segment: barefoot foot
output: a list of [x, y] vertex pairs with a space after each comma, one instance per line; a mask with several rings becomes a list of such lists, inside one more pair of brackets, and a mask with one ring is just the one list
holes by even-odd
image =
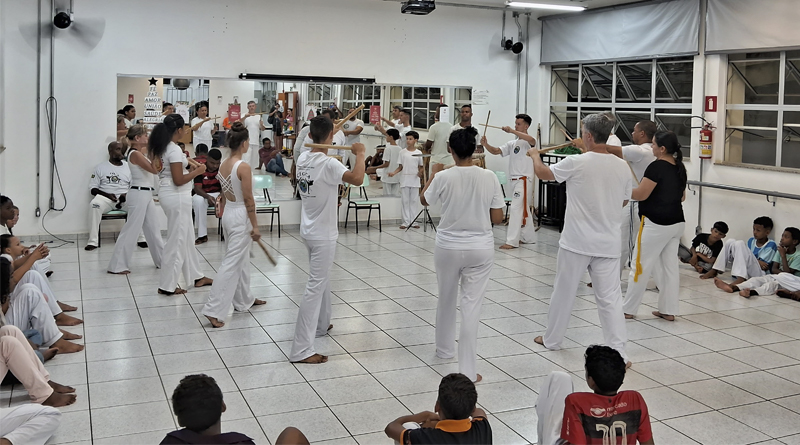
[[324, 363], [328, 361], [328, 357], [320, 354], [315, 354], [305, 359], [299, 361], [293, 362], [291, 363], [319, 364], [320, 364]]
[[506, 244], [501, 245], [499, 248], [503, 250], [509, 250], [519, 248], [511, 245], [506, 243]]
[[544, 346], [543, 338], [542, 336], [538, 336], [534, 338], [534, 342], [540, 345]]
[[266, 301], [265, 300], [255, 299], [253, 305], [254, 306], [261, 305], [265, 305], [266, 303]]
[[53, 388], [55, 392], [64, 394], [73, 393], [75, 392], [75, 388], [67, 386], [57, 383], [53, 381], [49, 381], [48, 384]]
[[75, 403], [76, 399], [77, 398], [75, 394], [65, 394], [59, 393], [54, 391], [46, 400], [44, 400], [41, 404], [45, 406], [58, 407], [67, 406]]
[[179, 287], [172, 291], [167, 291], [159, 288], [158, 291], [159, 294], [170, 296], [173, 295], [177, 295], [184, 294], [188, 291]]
[[125, 275], [132, 273], [128, 270], [123, 270], [125, 271], [117, 272], [107, 271], [108, 274]]
[[63, 335], [62, 339], [63, 338], [66, 340], [75, 340], [80, 339], [83, 337], [81, 335], [72, 333], [67, 331], [63, 330], [60, 329], [60, 331]]
[[224, 322], [217, 319], [218, 318], [210, 317], [206, 315], [206, 317], [214, 328], [219, 328], [224, 326], [225, 324]]
[[652, 314], [653, 315], [660, 318], [664, 319], [668, 321], [674, 321], [675, 319], [676, 318], [672, 315], [663, 314], [658, 311], [653, 311]]
[[72, 312], [77, 311], [77, 307], [66, 304], [59, 301], [57, 301], [57, 303], [61, 310], [65, 312]]
[[55, 316], [55, 321], [58, 326], [74, 326], [83, 323], [82, 319], [75, 318], [63, 312]]
[[714, 278], [714, 283], [716, 287], [728, 293], [733, 293], [734, 291], [733, 287], [725, 282], [718, 278]]
[[475, 374], [477, 375], [476, 380], [472, 383], [477, 383], [481, 381], [482, 381], [482, 376], [479, 374]]
[[631, 368], [632, 367], [632, 363], [631, 361], [627, 361], [626, 364], [626, 370]]
[[624, 314], [625, 319], [633, 319], [636, 317], [632, 314]]
[[59, 353], [73, 353], [82, 351], [84, 349], [84, 345], [76, 344], [69, 341], [63, 338], [61, 338], [52, 345], [59, 349]]
[[212, 279], [207, 277], [202, 278], [194, 281], [194, 286], [198, 288], [214, 284]]
[[57, 348], [51, 348], [44, 351], [43, 350], [42, 355], [45, 362], [50, 360], [57, 355], [59, 351], [58, 350]]

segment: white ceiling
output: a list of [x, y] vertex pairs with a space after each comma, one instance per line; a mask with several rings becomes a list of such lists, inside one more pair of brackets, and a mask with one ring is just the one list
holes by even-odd
[[[641, 2], [643, 0], [519, 0], [534, 3], [554, 4], [572, 6], [584, 6], [588, 9], [593, 9], [629, 3]], [[489, 6], [501, 8], [505, 6], [505, 0], [437, 0], [438, 3], [447, 3], [451, 4], [455, 3], [467, 5], [472, 5]], [[566, 11], [530, 10], [534, 15], [539, 16], [558, 14], [564, 14]], [[403, 1], [401, 0], [381, 0], [384, 1]]]

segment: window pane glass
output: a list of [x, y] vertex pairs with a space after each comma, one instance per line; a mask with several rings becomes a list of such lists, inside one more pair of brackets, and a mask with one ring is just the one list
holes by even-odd
[[412, 90], [414, 90], [410, 87], [403, 87], [403, 94], [402, 98], [405, 99], [412, 99]]
[[422, 87], [414, 87], [413, 92], [414, 96], [412, 97], [415, 99], [427, 99], [428, 97], [428, 88]]
[[726, 161], [776, 166], [776, 146], [778, 130], [774, 128], [777, 124], [777, 112], [765, 111], [752, 111], [728, 110], [727, 115], [726, 140]]
[[561, 130], [565, 130], [572, 138], [577, 137], [578, 133], [578, 115], [577, 108], [573, 107], [563, 108], [552, 107], [550, 114], [550, 122], [549, 143], [553, 145], [566, 142], [566, 139]]
[[659, 130], [665, 130], [674, 132], [678, 138], [684, 159], [688, 159], [691, 153], [691, 132], [690, 123], [691, 109], [681, 110], [670, 110], [664, 109], [662, 110], [656, 109], [655, 120]]
[[781, 167], [800, 168], [800, 112], [784, 112], [784, 123], [782, 149], [782, 154]]
[[579, 71], [577, 66], [566, 68], [554, 68], [552, 73], [551, 98], [551, 102], [577, 102], [578, 98], [578, 75]]
[[683, 102], [690, 103], [692, 99], [693, 83], [693, 60], [678, 60], [676, 61], [660, 61], [657, 63], [656, 84], [656, 102]]
[[647, 63], [643, 64], [618, 64], [616, 100], [619, 101], [644, 102], [650, 102], [652, 79], [652, 63]]
[[471, 100], [472, 93], [471, 89], [467, 88], [457, 88], [455, 91], [455, 101], [460, 102], [470, 102]]
[[786, 56], [786, 66], [785, 89], [784, 103], [787, 105], [800, 105], [800, 51], [789, 51]]
[[729, 56], [728, 87], [728, 104], [778, 104], [779, 73], [780, 61], [779, 53], [754, 53], [756, 54], [734, 55]]
[[607, 102], [611, 102], [611, 90], [613, 79], [613, 64], [608, 64], [604, 65], [584, 65], [584, 79], [581, 93], [582, 97], [582, 101], [591, 102], [596, 102], [600, 101]]
[[441, 93], [441, 89], [439, 88], [430, 88], [429, 91], [429, 99], [438, 101], [440, 97]]
[[620, 110], [618, 109], [616, 113], [616, 117], [618, 123], [615, 134], [619, 137], [623, 145], [633, 144], [632, 135], [634, 127], [637, 122], [644, 120], [651, 120], [651, 118], [649, 110]]

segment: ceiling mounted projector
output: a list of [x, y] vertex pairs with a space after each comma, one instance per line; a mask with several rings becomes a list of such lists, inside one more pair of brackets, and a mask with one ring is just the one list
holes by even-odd
[[422, 15], [426, 15], [435, 10], [435, 5], [433, 0], [409, 0], [401, 4], [401, 12], [404, 14]]

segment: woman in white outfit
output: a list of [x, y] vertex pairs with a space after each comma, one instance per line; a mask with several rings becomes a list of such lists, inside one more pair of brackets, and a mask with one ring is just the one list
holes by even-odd
[[154, 175], [159, 172], [146, 155], [148, 138], [146, 129], [144, 125], [135, 125], [130, 127], [126, 135], [121, 141], [123, 151], [127, 154], [131, 175], [131, 184], [126, 200], [128, 207], [128, 217], [118, 237], [107, 271], [113, 274], [130, 274], [128, 264], [136, 247], [138, 234], [143, 231], [151, 256], [156, 267], [160, 269], [164, 244], [159, 225], [156, 205], [153, 200], [154, 180]]
[[215, 328], [222, 327], [231, 305], [238, 311], [246, 311], [252, 306], [266, 303], [254, 297], [250, 289], [250, 252], [252, 241], [258, 241], [261, 237], [258, 227], [252, 188], [252, 172], [248, 164], [242, 161], [242, 156], [249, 150], [248, 131], [241, 122], [234, 122], [228, 136], [228, 141], [231, 151], [230, 157], [220, 166], [217, 178], [220, 182], [223, 211], [222, 222], [227, 243], [227, 249], [208, 298], [203, 308], [202, 312]]
[[[421, 203], [426, 206], [442, 201], [441, 219], [437, 231], [434, 257], [439, 293], [436, 321], [436, 356], [447, 359], [454, 357], [456, 350], [456, 328], [457, 306], [460, 305], [462, 320], [458, 344], [459, 371], [476, 383], [483, 378], [476, 371], [477, 356], [476, 351], [480, 312], [493, 265], [494, 243], [492, 224], [502, 223], [505, 204], [501, 187], [494, 172], [473, 165], [472, 156], [476, 148], [477, 129], [469, 127], [455, 131], [450, 135], [449, 142], [456, 164], [454, 168], [437, 172], [429, 181], [421, 195]], [[459, 282], [461, 286], [461, 298], [459, 299]]]
[[[194, 231], [192, 219], [192, 202], [191, 193], [194, 178], [205, 172], [205, 165], [188, 160], [176, 142], [184, 136], [184, 119], [178, 114], [168, 114], [163, 122], [156, 125], [151, 134], [148, 143], [148, 154], [154, 160], [159, 171], [159, 199], [168, 221], [168, 237], [164, 248], [158, 292], [165, 295], [183, 294], [187, 291], [179, 286], [179, 279], [182, 272], [187, 284], [193, 281], [195, 288], [213, 284], [213, 280], [204, 276], [199, 266], [198, 254], [194, 244]], [[192, 170], [187, 173], [186, 168], [191, 164]]]
[[200, 144], [205, 144], [208, 148], [212, 148], [212, 140], [214, 132], [214, 123], [208, 116], [208, 102], [203, 101], [196, 104], [196, 117], [191, 120], [191, 128], [193, 132], [193, 137], [192, 142], [195, 149]]
[[631, 270], [623, 308], [626, 319], [634, 318], [642, 301], [649, 278], [655, 274], [659, 291], [658, 310], [651, 313], [656, 316], [670, 321], [674, 320], [679, 311], [679, 272], [676, 258], [681, 237], [684, 231], [685, 221], [682, 208], [687, 180], [687, 173], [683, 164], [681, 148], [676, 135], [672, 132], [662, 132], [655, 133], [652, 146], [656, 160], [649, 164], [639, 185], [632, 192], [631, 198], [638, 202], [641, 224], [634, 254], [635, 263]]

